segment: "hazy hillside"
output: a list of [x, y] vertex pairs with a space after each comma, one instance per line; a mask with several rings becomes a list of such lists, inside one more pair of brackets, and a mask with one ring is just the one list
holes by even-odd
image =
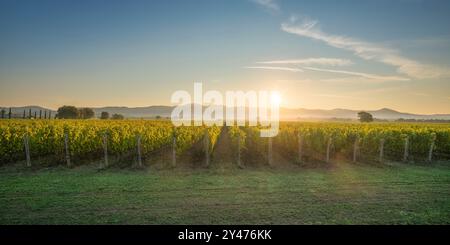
[[[303, 109], [281, 109], [280, 115], [285, 118], [289, 119], [310, 118], [319, 118], [317, 119], [326, 118], [342, 118], [357, 119], [357, 113], [361, 110], [337, 109], [328, 110], [316, 109]], [[450, 119], [450, 114], [440, 114], [424, 115], [407, 113], [399, 112], [388, 108], [384, 108], [379, 110], [368, 110], [367, 112], [371, 113], [375, 118], [382, 119], [387, 119], [392, 120], [401, 118], [408, 119], [443, 119], [447, 120]]]
[[[351, 119], [356, 119], [359, 110], [341, 109], [339, 108], [330, 110], [316, 109], [308, 109], [300, 108], [296, 109], [280, 108], [280, 118], [287, 120], [310, 119], [328, 119], [332, 118]], [[106, 107], [92, 108], [98, 118], [103, 110], [111, 115], [117, 113], [129, 118], [152, 118], [157, 116], [166, 117], [170, 117], [172, 111], [174, 107], [170, 106], [150, 106], [146, 107]], [[383, 108], [379, 110], [366, 111], [372, 114], [375, 118], [393, 120], [401, 118], [406, 119], [435, 119], [450, 120], [450, 114], [437, 114], [425, 115], [400, 112], [387, 108]], [[12, 107], [12, 113], [18, 116], [22, 116], [24, 109], [27, 115], [30, 108], [33, 115], [36, 110], [38, 116], [41, 109], [43, 114], [45, 110], [52, 111], [52, 115], [55, 115], [56, 111], [38, 106], [26, 106], [22, 107]], [[6, 110], [8, 114], [9, 107], [0, 107]]]

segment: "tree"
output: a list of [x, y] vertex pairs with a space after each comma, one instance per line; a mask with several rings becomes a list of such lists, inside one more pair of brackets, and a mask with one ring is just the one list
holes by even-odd
[[[56, 117], [62, 119], [74, 119], [78, 118], [79, 114], [79, 113], [78, 109], [74, 106], [66, 106], [66, 105], [59, 108], [58, 108], [57, 112]], [[50, 117], [50, 113], [49, 116], [50, 120], [51, 119]]]
[[161, 119], [161, 116], [158, 115], [154, 118], [158, 119]]
[[101, 113], [100, 119], [109, 119], [109, 113], [104, 111], [102, 112]]
[[88, 119], [94, 117], [94, 111], [90, 108], [80, 108], [79, 110], [78, 108], [79, 114], [79, 118], [84, 119]]
[[120, 120], [124, 119], [124, 116], [120, 114], [113, 114], [111, 118], [115, 120]]
[[6, 112], [6, 110], [5, 109], [1, 109], [1, 118], [3, 119]]
[[373, 120], [373, 116], [371, 114], [364, 111], [360, 111], [362, 112], [358, 112], [358, 115], [360, 122], [372, 122]]

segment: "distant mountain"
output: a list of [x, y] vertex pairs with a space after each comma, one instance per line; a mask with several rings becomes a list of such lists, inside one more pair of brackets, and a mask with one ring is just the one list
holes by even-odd
[[[362, 110], [338, 109], [327, 110], [319, 109], [287, 109], [283, 108], [279, 111], [282, 118], [289, 119], [305, 119], [309, 118], [314, 119], [314, 118], [319, 119], [338, 118], [357, 119], [357, 113]], [[366, 110], [366, 112], [372, 114], [374, 118], [381, 119], [393, 120], [402, 118], [405, 119], [433, 119], [450, 120], [450, 114], [431, 114], [429, 115], [415, 114], [400, 112], [387, 108], [383, 108], [379, 110]]]
[[[280, 108], [280, 116], [282, 120], [316, 119], [330, 119], [334, 118], [345, 119], [357, 119], [357, 114], [360, 110], [343, 109], [339, 108], [330, 110], [318, 109], [308, 109], [300, 108], [296, 109]], [[101, 112], [106, 111], [111, 115], [114, 114], [121, 114], [128, 118], [153, 118], [157, 116], [166, 117], [170, 117], [172, 111], [174, 107], [172, 106], [158, 106], [136, 107], [111, 106], [107, 107], [91, 108], [94, 110], [96, 117], [100, 116]], [[374, 116], [374, 118], [392, 120], [403, 118], [404, 119], [420, 119], [424, 120], [431, 119], [450, 120], [450, 114], [432, 114], [428, 115], [399, 112], [388, 108], [384, 108], [377, 110], [365, 110]], [[21, 117], [25, 109], [27, 116], [30, 108], [33, 115], [36, 110], [38, 116], [40, 111], [51, 111], [54, 116], [56, 111], [38, 106], [25, 106], [23, 107], [12, 107], [12, 113]], [[0, 109], [5, 109], [8, 114], [9, 107], [0, 107]]]
[[[295, 120], [300, 119], [328, 119], [332, 118], [353, 119], [357, 119], [357, 113], [362, 110], [339, 109], [326, 110], [320, 109], [306, 109], [302, 108], [296, 109], [280, 108], [280, 117], [283, 119]], [[97, 116], [103, 111], [107, 111], [110, 115], [116, 113], [124, 115], [125, 117], [146, 118], [158, 116], [165, 117], [170, 117], [172, 111], [174, 107], [172, 106], [150, 106], [146, 107], [135, 107], [131, 108], [125, 107], [111, 107], [93, 108]], [[438, 114], [424, 115], [399, 112], [388, 108], [383, 108], [379, 110], [368, 110], [367, 112], [371, 113], [375, 118], [382, 119], [393, 120], [402, 118], [405, 119], [435, 119], [450, 120], [450, 114]]]
[[100, 116], [101, 112], [108, 112], [110, 115], [115, 114], [121, 114], [126, 117], [137, 118], [150, 118], [158, 116], [165, 117], [170, 117], [172, 111], [174, 107], [170, 106], [149, 106], [147, 107], [108, 107], [92, 108], [96, 116]]

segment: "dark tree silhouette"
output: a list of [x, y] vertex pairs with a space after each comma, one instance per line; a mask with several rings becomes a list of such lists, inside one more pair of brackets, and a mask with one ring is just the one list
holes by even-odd
[[371, 114], [364, 111], [360, 111], [362, 112], [358, 112], [358, 115], [360, 122], [372, 122], [373, 120], [373, 118]]
[[94, 111], [90, 108], [80, 108], [79, 110], [78, 108], [79, 114], [79, 118], [84, 119], [88, 119], [94, 117]]
[[102, 112], [101, 113], [100, 119], [109, 119], [109, 113], [104, 111]]
[[[58, 108], [57, 112], [56, 117], [62, 119], [74, 119], [78, 118], [79, 114], [79, 113], [78, 109], [74, 106], [66, 106], [66, 105], [59, 108]], [[51, 119], [51, 112], [49, 112], [49, 119]]]

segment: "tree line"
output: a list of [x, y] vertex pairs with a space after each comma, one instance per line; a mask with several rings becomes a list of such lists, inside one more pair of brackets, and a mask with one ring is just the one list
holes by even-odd
[[[28, 111], [23, 110], [23, 115], [22, 113], [21, 118], [26, 119], [60, 119], [87, 119], [94, 118], [95, 114], [92, 108], [78, 108], [74, 106], [69, 106], [65, 105], [58, 108], [57, 112], [52, 118], [52, 111], [43, 110], [39, 110], [39, 116], [35, 110], [32, 114], [32, 111], [31, 107]], [[14, 114], [14, 116], [12, 112], [12, 108], [10, 108], [8, 113], [3, 107], [0, 111], [1, 119], [5, 119], [20, 118], [20, 115]], [[111, 115], [107, 112], [103, 111], [100, 116], [100, 119], [110, 119], [119, 120], [124, 119], [124, 116], [120, 114], [115, 114], [117, 113]]]
[[24, 108], [23, 113], [20, 117], [20, 114], [14, 113], [12, 112], [12, 108], [9, 108], [9, 112], [7, 113], [5, 109], [3, 107], [0, 111], [1, 119], [9, 118], [7, 119], [18, 118], [29, 119], [33, 118], [46, 119], [51, 119], [52, 117], [52, 111], [43, 110], [39, 110], [39, 115], [37, 115], [37, 111], [34, 111], [34, 113], [32, 113], [32, 109], [30, 108], [27, 113], [25, 109]]
[[[78, 108], [74, 106], [66, 106], [66, 105], [59, 108], [58, 108], [57, 112], [56, 117], [62, 119], [89, 119], [94, 117], [95, 115], [93, 109], [89, 108]], [[124, 116], [120, 114], [113, 114], [111, 117], [108, 112], [103, 111], [102, 113], [101, 111], [100, 119], [112, 119], [117, 120], [124, 119]]]

